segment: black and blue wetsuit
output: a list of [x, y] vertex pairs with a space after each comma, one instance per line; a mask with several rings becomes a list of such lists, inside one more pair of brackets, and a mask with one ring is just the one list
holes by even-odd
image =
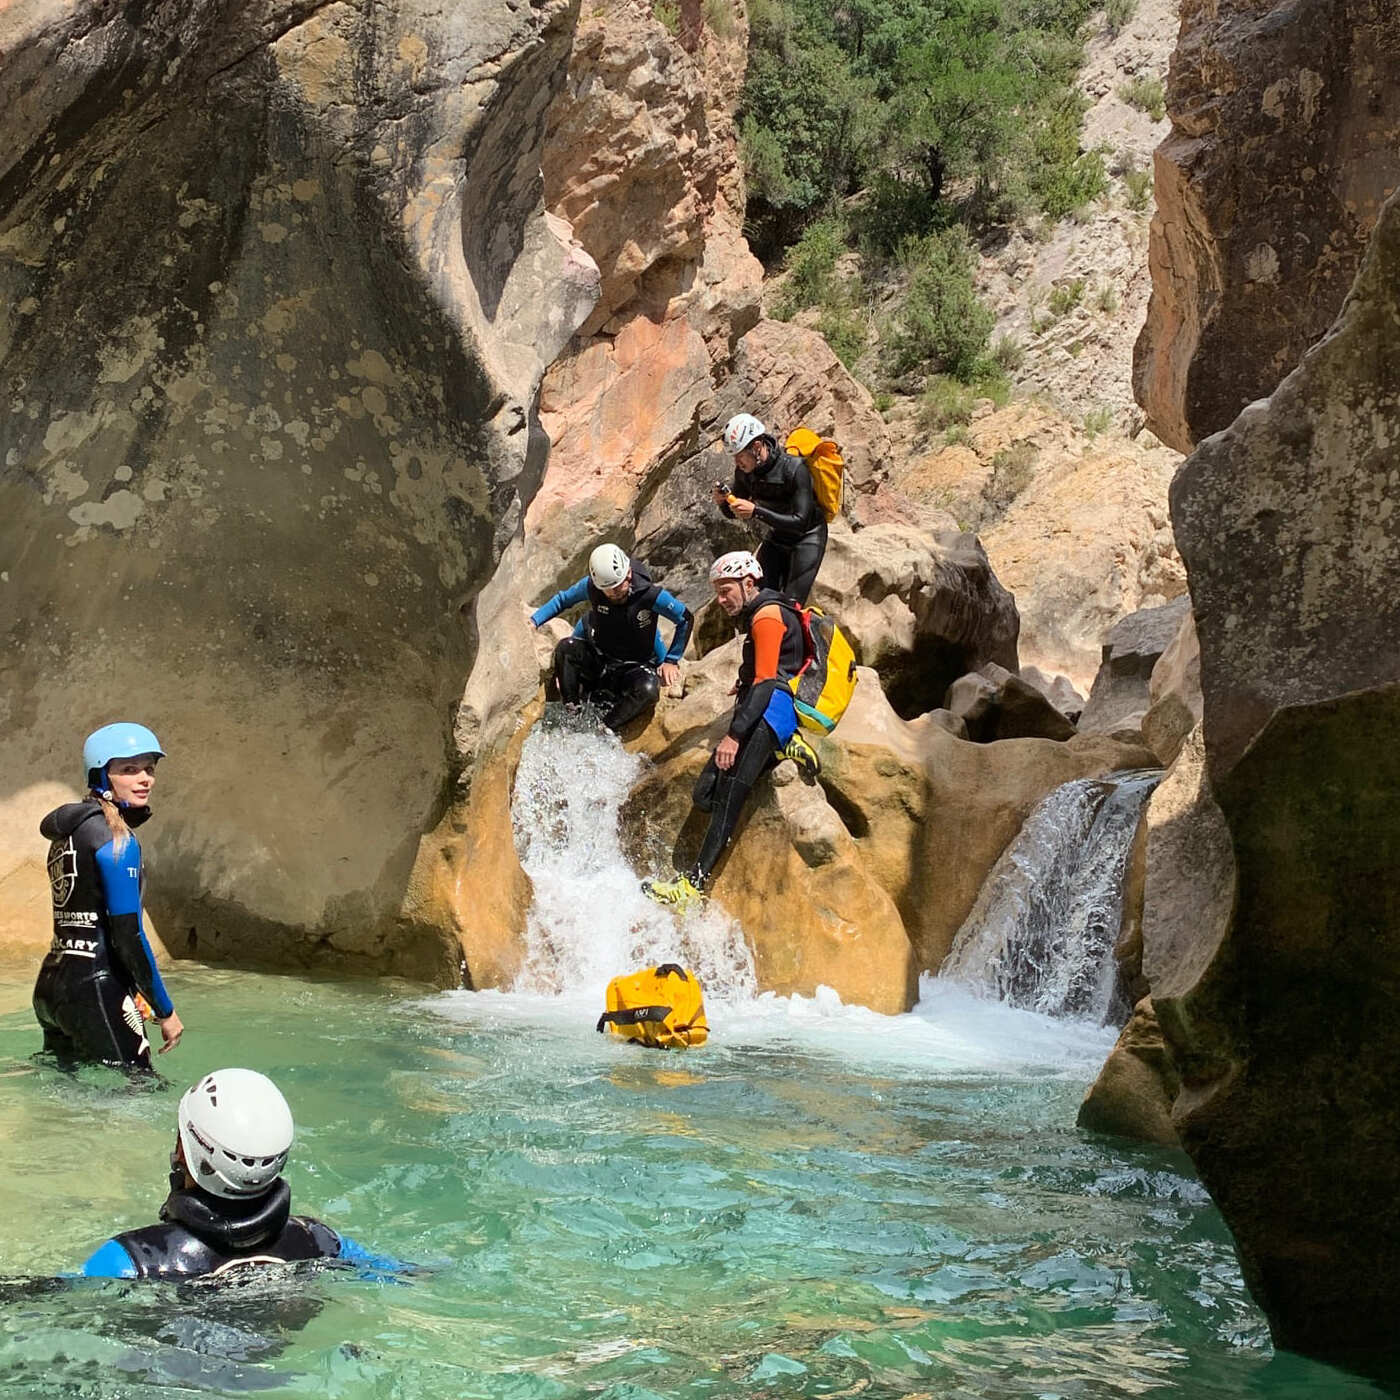
[[[142, 855], [134, 834], [119, 851], [99, 803], [91, 800], [62, 806], [44, 817], [39, 830], [50, 842], [48, 862], [53, 911], [53, 943], [41, 966], [33, 996], [34, 1009], [44, 1033], [44, 1049], [66, 1064], [85, 1061], [150, 1070], [150, 1049], [133, 995], [139, 991], [161, 1020], [173, 1013], [173, 1005], [160, 976], [142, 925]], [[137, 827], [151, 815], [148, 808], [132, 808], [123, 813], [128, 826]]]
[[86, 1260], [80, 1273], [86, 1277], [109, 1278], [179, 1279], [218, 1275], [259, 1265], [326, 1259], [353, 1266], [367, 1276], [399, 1273], [407, 1267], [395, 1259], [373, 1253], [313, 1218], [290, 1215], [290, 1188], [281, 1177], [267, 1193], [250, 1201], [225, 1201], [196, 1187], [172, 1189], [160, 1212], [160, 1223], [125, 1232], [108, 1240]]
[[[757, 439], [767, 445], [768, 459], [749, 473], [736, 468], [730, 494], [755, 503], [753, 518], [768, 527], [770, 533], [757, 549], [756, 556], [763, 571], [763, 587], [805, 604], [818, 574], [828, 540], [828, 523], [814, 492], [810, 470], [803, 459], [781, 451], [771, 434]], [[719, 507], [726, 518], [736, 518], [727, 501]]]
[[[655, 705], [661, 691], [657, 667], [680, 662], [693, 626], [693, 616], [683, 603], [651, 580], [643, 564], [632, 560], [632, 588], [625, 599], [614, 603], [585, 576], [568, 589], [556, 593], [531, 616], [536, 626], [585, 601], [591, 605], [570, 636], [562, 640], [555, 649], [554, 678], [561, 699], [572, 704], [590, 697], [608, 697], [603, 723], [616, 731]], [[659, 633], [658, 620], [664, 616], [675, 625], [669, 648]]]

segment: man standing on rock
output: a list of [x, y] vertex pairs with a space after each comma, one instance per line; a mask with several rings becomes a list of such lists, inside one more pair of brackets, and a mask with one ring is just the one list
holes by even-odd
[[815, 581], [826, 547], [828, 535], [827, 518], [814, 492], [811, 474], [805, 460], [782, 451], [759, 419], [745, 412], [730, 418], [723, 432], [723, 443], [734, 459], [736, 475], [728, 491], [721, 482], [715, 484], [714, 499], [723, 514], [730, 519], [757, 520], [771, 532], [757, 550], [764, 587], [805, 604]]
[[[566, 609], [587, 601], [591, 606], [570, 636], [559, 641], [554, 654], [554, 680], [560, 699], [570, 706], [592, 701], [604, 709], [603, 723], [615, 732], [656, 705], [662, 683], [672, 688], [679, 679], [679, 664], [693, 626], [693, 615], [683, 603], [652, 582], [643, 564], [629, 558], [616, 544], [603, 544], [592, 551], [587, 574], [568, 589], [558, 592], [530, 616], [530, 627], [537, 628]], [[675, 625], [669, 648], [658, 633], [658, 618], [666, 617]]]
[[735, 689], [736, 701], [728, 728], [692, 789], [695, 806], [710, 814], [709, 827], [695, 866], [670, 881], [645, 880], [642, 888], [653, 900], [683, 910], [700, 897], [732, 835], [755, 781], [782, 758], [794, 759], [807, 779], [814, 779], [820, 770], [819, 758], [798, 732], [794, 696], [788, 683], [800, 672], [806, 653], [801, 621], [787, 597], [761, 585], [763, 567], [750, 551], [733, 551], [714, 561], [709, 574], [718, 605], [744, 635], [741, 665]]

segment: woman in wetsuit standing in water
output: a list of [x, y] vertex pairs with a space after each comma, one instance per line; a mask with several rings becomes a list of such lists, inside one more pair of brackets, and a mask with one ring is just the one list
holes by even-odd
[[161, 1054], [177, 1045], [184, 1030], [160, 976], [142, 925], [142, 850], [132, 830], [150, 817], [149, 799], [162, 750], [156, 736], [141, 724], [119, 723], [103, 727], [88, 737], [82, 749], [87, 800], [61, 806], [42, 819], [39, 832], [51, 841], [48, 862], [53, 908], [53, 942], [39, 973], [32, 1004], [44, 1033], [44, 1049], [67, 1067], [79, 1062], [96, 1062], [133, 1070], [151, 1071], [151, 1057], [137, 996], [148, 1002], [162, 1034]]

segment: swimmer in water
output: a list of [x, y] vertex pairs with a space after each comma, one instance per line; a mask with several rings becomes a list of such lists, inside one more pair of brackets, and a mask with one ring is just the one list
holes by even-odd
[[83, 1264], [82, 1276], [104, 1278], [185, 1279], [223, 1274], [252, 1267], [313, 1260], [340, 1261], [369, 1276], [401, 1273], [408, 1267], [386, 1256], [376, 1255], [314, 1218], [291, 1215], [290, 1188], [281, 1173], [287, 1161], [294, 1133], [292, 1115], [284, 1097], [270, 1079], [250, 1069], [230, 1068], [207, 1074], [186, 1092], [179, 1103], [175, 1146], [171, 1155], [170, 1192], [159, 1213], [160, 1223], [124, 1232], [103, 1243]]

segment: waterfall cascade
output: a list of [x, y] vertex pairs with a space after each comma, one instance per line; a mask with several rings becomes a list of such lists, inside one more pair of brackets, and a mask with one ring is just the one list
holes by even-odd
[[741, 930], [714, 904], [679, 920], [641, 893], [638, 875], [625, 860], [619, 837], [619, 810], [647, 761], [626, 752], [614, 734], [568, 725], [536, 728], [526, 739], [516, 777], [512, 814], [517, 851], [535, 890], [526, 933], [527, 958], [515, 990], [546, 995], [585, 992], [599, 1000], [608, 980], [617, 974], [665, 961], [676, 961], [697, 971], [709, 999], [734, 1001], [751, 999], [756, 989], [753, 962]]
[[1118, 774], [1109, 779], [1072, 781], [1056, 789], [1039, 804], [991, 871], [939, 974], [1009, 1004], [1054, 1016], [1090, 1019], [1100, 1023], [1123, 1019], [1125, 1012], [1113, 951], [1120, 932], [1125, 871], [1142, 810], [1162, 774], [1155, 770]]

